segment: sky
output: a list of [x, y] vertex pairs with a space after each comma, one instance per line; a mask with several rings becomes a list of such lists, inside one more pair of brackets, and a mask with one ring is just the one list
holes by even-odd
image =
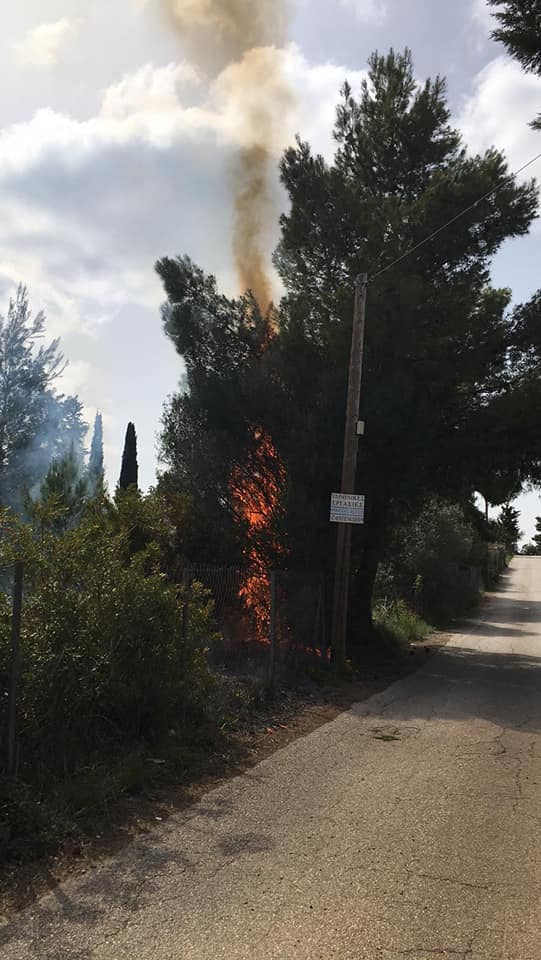
[[[163, 402], [182, 379], [182, 362], [162, 332], [160, 314], [163, 293], [153, 267], [159, 256], [186, 254], [216, 276], [225, 293], [238, 293], [231, 255], [231, 166], [238, 135], [227, 85], [218, 76], [209, 81], [193, 63], [163, 13], [162, 0], [28, 0], [0, 7], [0, 312], [20, 281], [28, 285], [32, 306], [46, 311], [48, 334], [60, 337], [68, 363], [61, 389], [79, 394], [90, 422], [99, 408], [104, 416], [106, 470], [111, 484], [116, 482], [127, 421], [137, 424], [142, 486], [153, 483], [156, 467], [156, 441]], [[525, 74], [490, 37], [491, 17], [483, 0], [291, 0], [288, 36], [282, 54], [295, 102], [275, 155], [297, 132], [328, 158], [332, 157], [332, 124], [340, 87], [347, 77], [354, 90], [359, 88], [371, 51], [411, 47], [419, 80], [438, 74], [446, 77], [453, 118], [473, 153], [494, 144], [505, 151], [514, 169], [541, 151], [541, 134], [531, 131], [527, 122], [540, 111], [541, 81]], [[516, 303], [528, 298], [541, 284], [541, 221], [536, 221], [529, 236], [506, 243], [493, 264], [493, 282], [511, 288]], [[529, 538], [541, 508], [540, 494], [532, 491], [519, 499], [524, 533]], [[267, 238], [269, 253], [277, 238], [277, 217], [287, 202], [275, 178], [276, 227]], [[533, 170], [541, 180], [541, 161]]]

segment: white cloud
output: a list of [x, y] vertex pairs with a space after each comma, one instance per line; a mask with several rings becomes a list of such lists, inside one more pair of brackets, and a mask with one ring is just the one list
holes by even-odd
[[[12, 125], [0, 131], [0, 181], [19, 176], [49, 161], [71, 170], [92, 162], [103, 151], [138, 143], [166, 150], [187, 139], [192, 140], [210, 135], [215, 137], [218, 145], [237, 145], [244, 140], [244, 126], [239, 116], [235, 83], [230, 84], [230, 75], [237, 67], [227, 68], [211, 86], [207, 96], [201, 99], [200, 78], [188, 63], [180, 63], [157, 68], [148, 63], [106, 90], [98, 114], [85, 120], [79, 120], [48, 108], [39, 109], [29, 121]], [[267, 55], [282, 58], [284, 72], [293, 90], [303, 91], [288, 122], [281, 118], [282, 130], [275, 147], [278, 156], [298, 128], [309, 139], [315, 139], [317, 148], [328, 154], [332, 144], [331, 130], [340, 87], [347, 75], [353, 86], [359, 85], [364, 71], [352, 71], [334, 64], [312, 65], [294, 45], [284, 51], [267, 50]]]
[[32, 28], [21, 42], [13, 44], [17, 59], [20, 64], [38, 67], [50, 67], [56, 65], [59, 61], [61, 50], [68, 40], [74, 33], [78, 25], [76, 21], [64, 17], [55, 22], [42, 24]]
[[[188, 64], [158, 66], [147, 64], [110, 85], [103, 93], [98, 109], [84, 119], [50, 108], [39, 110], [30, 119], [0, 129], [0, 308], [19, 279], [28, 283], [33, 307], [45, 307], [49, 335], [61, 335], [65, 353], [74, 366], [67, 369], [63, 389], [80, 390], [82, 402], [112, 418], [108, 443], [109, 464], [119, 461], [126, 421], [134, 419], [141, 433], [144, 483], [151, 480], [154, 461], [154, 438], [164, 397], [174, 388], [183, 367], [162, 333], [158, 309], [163, 293], [152, 265], [159, 256], [187, 253], [216, 276], [224, 292], [237, 292], [230, 248], [232, 201], [228, 173], [237, 143], [242, 142], [243, 130], [230, 89], [231, 76], [225, 73], [208, 89]], [[275, 140], [276, 171], [273, 183], [277, 217], [268, 238], [269, 255], [278, 237], [278, 214], [286, 202], [278, 181], [278, 157], [297, 131], [328, 158], [333, 152], [332, 128], [339, 89], [346, 77], [357, 90], [365, 73], [334, 64], [312, 64], [296, 46], [269, 54], [280, 57], [292, 90], [299, 91], [296, 107]], [[137, 372], [131, 379], [126, 369], [126, 346], [129, 342], [129, 370]]]
[[486, 0], [472, 0], [471, 16], [473, 21], [475, 22], [486, 31], [491, 31], [495, 25], [493, 15], [494, 10], [490, 8]]
[[[525, 73], [515, 61], [502, 56], [491, 61], [475, 78], [472, 95], [465, 99], [458, 117], [458, 123], [470, 148], [474, 151], [481, 152], [494, 145], [505, 152], [512, 169], [516, 169], [541, 151], [541, 137], [529, 127], [529, 123], [539, 112], [541, 101], [541, 78]], [[536, 173], [540, 176], [540, 168], [530, 168], [524, 175], [529, 178]]]
[[342, 6], [352, 11], [360, 22], [382, 23], [386, 18], [387, 14], [387, 9], [385, 3], [380, 0], [340, 0]]

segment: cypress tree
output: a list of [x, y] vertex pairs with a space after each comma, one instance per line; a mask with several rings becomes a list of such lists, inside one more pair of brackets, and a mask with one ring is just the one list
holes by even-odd
[[91, 495], [95, 495], [103, 488], [104, 480], [103, 432], [103, 421], [101, 413], [98, 411], [95, 418], [92, 440], [90, 450], [87, 473], [89, 491]]
[[137, 488], [138, 480], [137, 445], [137, 438], [134, 424], [130, 422], [127, 427], [122, 462], [121, 472], [119, 480], [119, 489], [126, 490], [134, 484]]

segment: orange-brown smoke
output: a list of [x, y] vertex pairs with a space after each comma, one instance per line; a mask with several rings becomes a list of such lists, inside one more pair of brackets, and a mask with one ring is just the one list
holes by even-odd
[[267, 254], [268, 242], [267, 236], [275, 215], [273, 195], [273, 163], [283, 144], [283, 135], [294, 99], [284, 75], [282, 47], [286, 38], [287, 15], [286, 0], [162, 0], [190, 59], [215, 80], [228, 105], [228, 115], [238, 145], [233, 176], [234, 202], [233, 255], [242, 290], [251, 289], [262, 311], [268, 310], [272, 295]]

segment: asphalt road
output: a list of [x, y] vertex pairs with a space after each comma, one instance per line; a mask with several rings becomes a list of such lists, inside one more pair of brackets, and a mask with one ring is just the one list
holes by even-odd
[[12, 960], [209, 960], [396, 960], [406, 957], [416, 960], [541, 960], [541, 558], [516, 558], [498, 591], [466, 634], [457, 637], [422, 670], [286, 748], [131, 845], [113, 860], [62, 886], [0, 930], [0, 957]]

